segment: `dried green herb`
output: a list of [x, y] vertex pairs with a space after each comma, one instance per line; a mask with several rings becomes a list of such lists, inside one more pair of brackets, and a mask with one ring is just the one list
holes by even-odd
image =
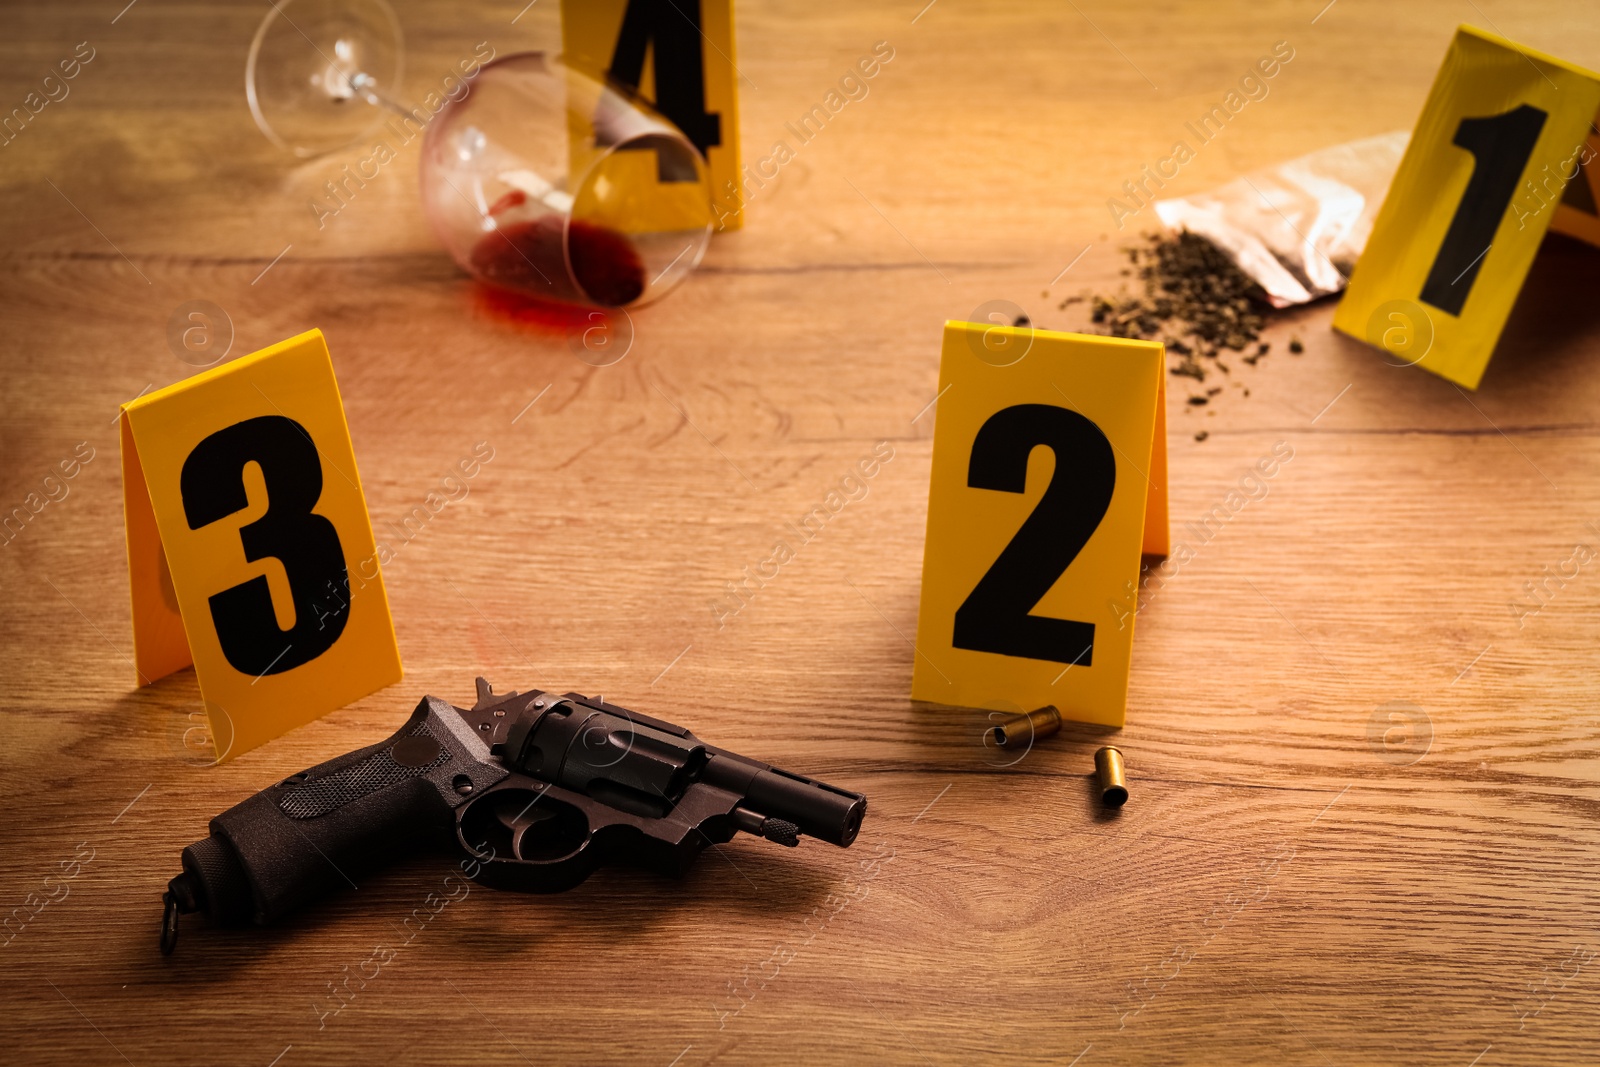
[[[1162, 341], [1169, 356], [1169, 374], [1204, 383], [1213, 369], [1229, 375], [1232, 369], [1219, 357], [1226, 351], [1240, 352], [1243, 363], [1254, 366], [1271, 351], [1271, 344], [1259, 338], [1275, 311], [1260, 286], [1237, 268], [1229, 257], [1207, 239], [1184, 231], [1178, 234], [1146, 234], [1141, 243], [1122, 249], [1130, 264], [1121, 274], [1138, 280], [1138, 293], [1125, 286], [1112, 296], [1086, 291], [1063, 299], [1057, 306], [1063, 310], [1076, 303], [1086, 303], [1089, 321], [1081, 332], [1117, 337]], [[1194, 408], [1206, 405], [1222, 391], [1216, 387], [1186, 399]], [[1297, 337], [1287, 344], [1291, 354], [1301, 354], [1305, 348]], [[1200, 430], [1195, 440], [1205, 440], [1210, 434]]]
[[1091, 295], [1091, 331], [1101, 335], [1162, 340], [1169, 352], [1184, 358], [1171, 372], [1204, 380], [1205, 366], [1191, 357], [1214, 360], [1222, 350], [1242, 351], [1257, 342], [1270, 307], [1263, 290], [1207, 239], [1185, 232], [1175, 235], [1147, 235], [1143, 244], [1124, 249], [1141, 283], [1142, 295], [1123, 291], [1112, 297]]

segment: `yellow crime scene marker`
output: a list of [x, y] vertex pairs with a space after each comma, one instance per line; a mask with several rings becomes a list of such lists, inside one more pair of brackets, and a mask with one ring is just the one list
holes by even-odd
[[1465, 387], [1476, 389], [1546, 233], [1551, 228], [1600, 245], [1600, 219], [1595, 212], [1598, 165], [1588, 165], [1600, 144], [1592, 136], [1600, 99], [1600, 74], [1465, 25], [1457, 30], [1334, 319], [1334, 327]]
[[1164, 347], [1159, 343], [951, 321], [945, 325], [912, 690], [912, 699], [947, 705], [1029, 708], [1052, 704], [1068, 719], [1114, 725], [1124, 722], [1133, 631], [1108, 610], [1139, 577], [1141, 554], [1164, 555], [1170, 550], [1168, 523]]
[[142, 686], [193, 663], [219, 760], [230, 758], [401, 678], [402, 670], [376, 547], [328, 348], [320, 331], [313, 330], [124, 404], [121, 419], [124, 500], [136, 667]]

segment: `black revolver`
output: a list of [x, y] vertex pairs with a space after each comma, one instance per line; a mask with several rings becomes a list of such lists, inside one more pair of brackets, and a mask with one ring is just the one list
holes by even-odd
[[426, 696], [401, 728], [388, 739], [286, 778], [211, 820], [209, 836], [182, 850], [183, 873], [172, 879], [163, 897], [162, 952], [175, 947], [179, 914], [201, 912], [215, 925], [266, 924], [433, 839], [453, 840], [469, 877], [491, 888], [553, 893], [574, 887], [603, 863], [628, 863], [680, 875], [702, 849], [744, 831], [792, 847], [803, 833], [846, 848], [856, 839], [866, 808], [866, 797], [707, 745], [683, 728], [573, 692], [559, 697], [536, 690], [499, 696], [478, 677], [478, 701], [469, 711]]

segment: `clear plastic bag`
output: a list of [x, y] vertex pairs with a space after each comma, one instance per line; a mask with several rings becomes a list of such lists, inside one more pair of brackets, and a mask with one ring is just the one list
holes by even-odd
[[1261, 285], [1274, 307], [1290, 307], [1341, 291], [1371, 231], [1372, 224], [1409, 139], [1408, 131], [1398, 131], [1323, 149], [1271, 168], [1253, 172], [1204, 194], [1155, 201], [1155, 211], [1167, 227], [1203, 236], [1224, 251], [1244, 273]]

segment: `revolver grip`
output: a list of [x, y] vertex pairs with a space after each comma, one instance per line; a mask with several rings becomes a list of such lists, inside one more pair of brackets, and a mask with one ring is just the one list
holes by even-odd
[[[217, 925], [266, 924], [305, 902], [356, 884], [356, 878], [433, 840], [446, 840], [454, 821], [452, 811], [476, 790], [486, 789], [507, 773], [488, 757], [487, 747], [464, 728], [448, 704], [426, 697], [405, 724], [390, 738], [296, 774], [238, 804], [210, 822], [210, 836], [183, 849], [184, 872], [169, 887], [179, 911], [203, 911]], [[169, 922], [176, 937], [175, 915]]]

